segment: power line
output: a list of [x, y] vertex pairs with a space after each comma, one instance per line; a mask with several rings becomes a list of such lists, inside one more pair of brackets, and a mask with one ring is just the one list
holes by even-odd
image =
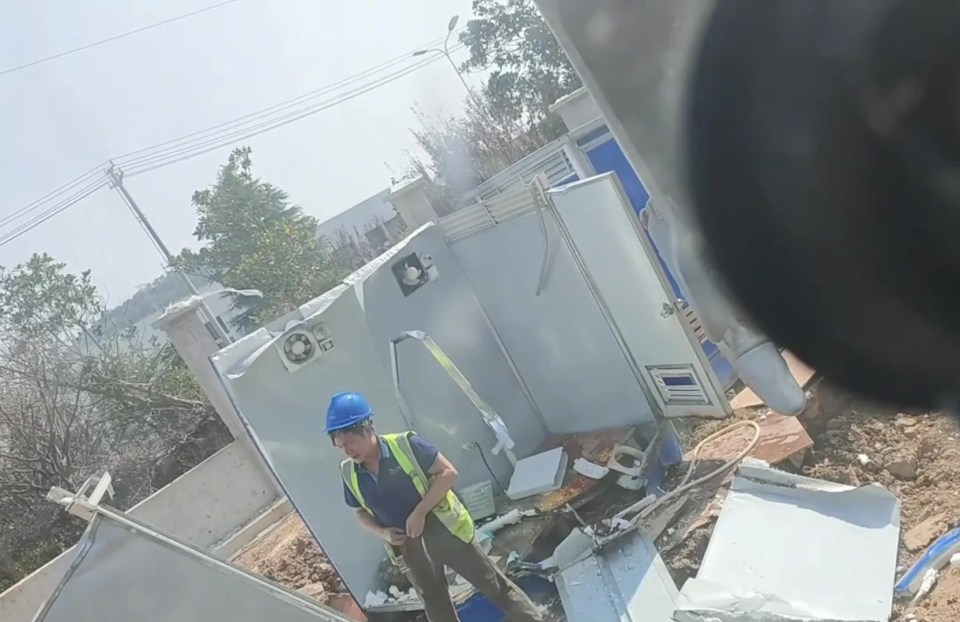
[[[353, 83], [401, 63], [410, 60], [413, 50], [353, 75], [309, 92], [217, 125], [131, 152], [117, 156], [112, 160], [119, 161], [175, 143], [245, 121], [256, 119], [271, 113], [328, 93], [336, 89]], [[462, 44], [455, 47], [455, 51], [464, 48]]]
[[[411, 58], [411, 52], [388, 61], [316, 90], [218, 125], [126, 154], [115, 159], [117, 164], [125, 167], [128, 175], [139, 175], [184, 161], [287, 125], [360, 96], [395, 81], [436, 61], [439, 57], [429, 58], [318, 101], [311, 101], [345, 86], [376, 74]], [[74, 191], [70, 195], [44, 210], [0, 237], [0, 246], [4, 246], [59, 214], [106, 185], [107, 180], [93, 181], [106, 162], [0, 219], [0, 227], [20, 219], [42, 208], [52, 200]], [[464, 46], [458, 45], [452, 51], [457, 51]]]
[[78, 202], [94, 193], [107, 184], [106, 178], [87, 186], [26, 222], [20, 225], [12, 231], [0, 236], [0, 246], [3, 246], [18, 238], [71, 207]]
[[0, 227], [4, 226], [20, 218], [27, 213], [40, 207], [44, 203], [68, 191], [77, 185], [97, 174], [101, 173], [100, 167], [98, 166], [66, 183], [58, 188], [0, 219]]
[[109, 43], [160, 27], [214, 10], [238, 1], [239, 0], [225, 0], [225, 1], [181, 15], [148, 25], [84, 45], [2, 70], [0, 70], [0, 76], [38, 65], [47, 62], [72, 54]]
[[179, 145], [172, 146], [130, 161], [122, 162], [131, 176], [138, 175], [183, 161], [279, 128], [353, 99], [397, 80], [434, 62], [439, 59], [431, 59], [422, 62], [346, 92], [299, 109], [295, 109], [280, 116], [246, 127], [240, 126], [226, 129], [208, 136], [191, 140]]

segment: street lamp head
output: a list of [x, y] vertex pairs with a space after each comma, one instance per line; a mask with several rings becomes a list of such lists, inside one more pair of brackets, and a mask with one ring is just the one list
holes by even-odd
[[457, 24], [459, 19], [459, 15], [453, 15], [450, 19], [448, 23], [448, 33], [453, 31]]
[[429, 51], [424, 49], [425, 50], [420, 50], [413, 52], [412, 56], [415, 57], [421, 56], [426, 54]]

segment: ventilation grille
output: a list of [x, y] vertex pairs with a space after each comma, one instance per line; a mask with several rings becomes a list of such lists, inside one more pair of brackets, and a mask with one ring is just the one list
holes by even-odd
[[483, 204], [476, 204], [456, 211], [439, 219], [438, 223], [444, 235], [448, 241], [459, 239], [491, 227], [496, 224], [489, 212]]
[[647, 366], [648, 372], [651, 376], [664, 404], [669, 405], [709, 405], [710, 401], [692, 365], [666, 365], [664, 366]]
[[489, 228], [510, 219], [537, 209], [540, 201], [533, 186], [521, 185], [510, 193], [500, 194], [474, 205], [459, 210], [441, 218], [438, 222], [447, 240], [451, 242]]
[[519, 189], [524, 187], [540, 173], [545, 174], [551, 186], [555, 186], [575, 175], [573, 166], [559, 142], [542, 148], [542, 152], [536, 152], [494, 176], [471, 191], [466, 195], [480, 201], [495, 200], [497, 196], [515, 193]]

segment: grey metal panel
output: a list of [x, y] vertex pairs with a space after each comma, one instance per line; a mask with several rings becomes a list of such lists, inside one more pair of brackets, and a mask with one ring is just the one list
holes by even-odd
[[398, 431], [407, 428], [394, 397], [393, 385], [365, 321], [363, 310], [353, 289], [345, 289], [317, 315], [331, 331], [337, 345], [335, 349], [293, 374], [286, 370], [272, 344], [262, 345], [262, 339], [257, 339], [253, 345], [263, 348], [261, 354], [248, 362], [249, 367], [243, 374], [228, 381], [227, 388], [295, 507], [354, 595], [361, 600], [367, 592], [376, 588], [377, 565], [384, 556], [382, 543], [359, 527], [353, 511], [344, 504], [339, 465], [343, 457], [323, 431], [326, 406], [332, 394], [345, 390], [357, 390], [366, 396], [375, 412], [377, 427], [383, 431]]
[[[654, 421], [650, 405], [560, 236], [552, 216], [527, 213], [485, 230], [452, 242], [451, 246], [543, 415], [551, 433], [573, 433], [620, 425]], [[536, 293], [544, 251], [541, 221], [546, 227], [551, 252], [545, 287], [538, 297]]]
[[[627, 347], [649, 386], [653, 385], [650, 366], [689, 365], [695, 369], [697, 380], [710, 400], [706, 405], [687, 404], [675, 405], [660, 403], [663, 414], [670, 416], [723, 416], [728, 408], [726, 399], [718, 389], [715, 377], [705, 361], [703, 350], [683, 318], [677, 314], [667, 280], [651, 246], [641, 229], [639, 222], [614, 173], [607, 173], [550, 190], [548, 194], [556, 208], [556, 212], [569, 234], [571, 244], [581, 257]], [[652, 400], [660, 396], [651, 391]]]
[[609, 544], [605, 549], [560, 571], [556, 581], [568, 622], [670, 622], [677, 597], [677, 589], [665, 565], [651, 542], [640, 533], [636, 532]]
[[[362, 284], [367, 320], [384, 368], [390, 369], [389, 341], [403, 331], [422, 330], [432, 337], [467, 378], [482, 398], [495, 409], [506, 423], [516, 444], [515, 453], [520, 457], [530, 455], [545, 438], [546, 430], [541, 418], [525, 395], [498, 343], [490, 324], [473, 291], [437, 227], [431, 227], [408, 240], [401, 256], [409, 252], [430, 254], [439, 272], [439, 279], [423, 286], [405, 299], [388, 265], [372, 273]], [[441, 450], [458, 465], [462, 486], [489, 478], [475, 451], [462, 449], [465, 442], [478, 441], [486, 452], [495, 444], [495, 438], [468, 399], [423, 347], [416, 342], [406, 341], [398, 345], [402, 394], [412, 414], [417, 431], [437, 443]], [[511, 466], [504, 456], [489, 458], [492, 467], [506, 480]]]
[[[510, 430], [518, 456], [530, 455], [545, 437], [546, 428], [525, 395], [498, 343], [475, 296], [442, 238], [439, 228], [429, 225], [347, 279], [348, 283], [302, 307], [304, 328], [322, 322], [331, 332], [337, 347], [292, 374], [286, 370], [272, 342], [262, 331], [232, 346], [214, 359], [230, 394], [295, 507], [357, 599], [376, 588], [377, 565], [384, 555], [382, 543], [358, 527], [354, 512], [345, 505], [338, 469], [342, 456], [323, 432], [325, 408], [333, 393], [351, 389], [365, 394], [374, 409], [376, 428], [384, 433], [410, 429], [396, 398], [392, 381], [389, 342], [405, 330], [427, 331], [461, 370], [479, 394], [500, 414]], [[403, 394], [417, 431], [432, 441], [459, 467], [461, 487], [490, 477], [475, 450], [464, 451], [464, 444], [476, 441], [488, 452], [496, 440], [468, 399], [419, 342], [404, 342], [399, 345]], [[431, 254], [440, 277], [405, 298], [391, 270], [393, 260], [413, 251]], [[488, 456], [491, 465], [505, 481], [511, 469], [506, 458]]]
[[563, 149], [563, 139], [557, 139], [493, 176], [465, 194], [466, 200], [495, 200], [496, 196], [503, 193], [513, 193], [542, 172], [546, 174], [551, 183], [555, 183], [567, 178], [575, 173], [572, 165]]
[[483, 203], [465, 207], [439, 219], [438, 223], [443, 230], [448, 239], [456, 239], [484, 229], [493, 226], [495, 222]]
[[202, 554], [171, 546], [159, 538], [99, 515], [90, 525], [78, 549], [79, 555], [58, 590], [37, 617], [36, 622], [211, 622], [219, 620], [234, 622], [347, 622], [342, 615]]
[[742, 466], [728, 493], [696, 578], [684, 585], [679, 604], [677, 620], [838, 620], [879, 621], [888, 619], [892, 610], [900, 527], [900, 504], [896, 496], [877, 484], [852, 488], [757, 466]]

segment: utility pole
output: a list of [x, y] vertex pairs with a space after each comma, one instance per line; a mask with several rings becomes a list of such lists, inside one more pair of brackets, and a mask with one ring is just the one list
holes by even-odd
[[123, 184], [123, 171], [119, 169], [111, 162], [109, 167], [105, 171], [111, 188], [116, 189], [138, 221], [143, 227], [164, 259], [167, 266], [171, 268], [190, 294], [198, 298], [200, 302], [200, 306], [209, 324], [210, 330], [223, 347], [230, 344], [233, 340], [223, 328], [203, 297], [196, 288], [185, 273], [174, 266], [174, 258], [165, 244]]

